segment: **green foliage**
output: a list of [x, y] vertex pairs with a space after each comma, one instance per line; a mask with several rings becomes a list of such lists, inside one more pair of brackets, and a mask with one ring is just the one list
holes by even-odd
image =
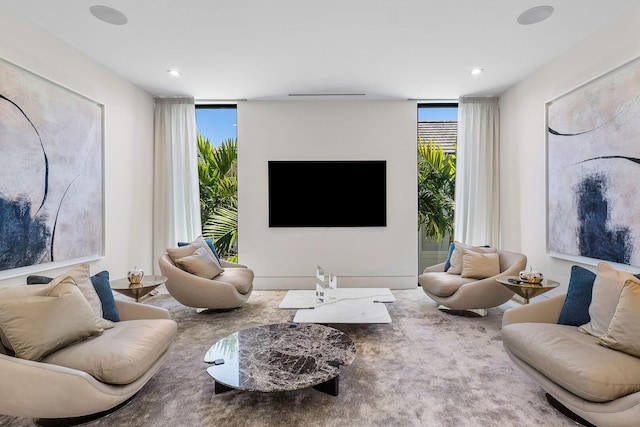
[[418, 137], [418, 216], [419, 226], [423, 226], [426, 237], [439, 241], [443, 239], [447, 233], [452, 237], [454, 224], [454, 211], [456, 160], [455, 154], [446, 154], [443, 149], [431, 140], [424, 144]]
[[210, 238], [214, 241], [216, 248], [221, 256], [228, 259], [234, 255], [237, 261], [238, 215], [237, 206], [229, 207], [216, 207], [211, 218], [209, 218], [203, 227], [203, 235]]
[[237, 139], [228, 139], [223, 141], [219, 147], [213, 147], [207, 139], [199, 134], [197, 139], [198, 147], [198, 169], [200, 189], [201, 219], [203, 226], [203, 235], [212, 239], [220, 256], [229, 260], [237, 260], [237, 190], [238, 186], [237, 177]]

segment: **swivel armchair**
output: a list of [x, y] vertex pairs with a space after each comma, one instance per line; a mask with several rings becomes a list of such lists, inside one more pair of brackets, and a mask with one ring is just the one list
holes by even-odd
[[464, 278], [457, 274], [450, 274], [444, 271], [445, 262], [426, 268], [422, 274], [418, 276], [418, 281], [426, 295], [439, 304], [439, 309], [454, 314], [470, 316], [486, 316], [488, 308], [499, 306], [513, 297], [515, 293], [496, 281], [497, 276], [516, 275], [527, 266], [527, 258], [523, 254], [498, 249], [500, 268], [500, 274], [483, 279]]
[[159, 266], [163, 275], [167, 277], [165, 285], [170, 295], [183, 305], [199, 309], [231, 309], [239, 307], [247, 301], [252, 292], [254, 274], [252, 270], [243, 265], [221, 260], [220, 264], [224, 268], [223, 272], [211, 279], [200, 277], [183, 270], [176, 265], [168, 254], [163, 254], [159, 260]]

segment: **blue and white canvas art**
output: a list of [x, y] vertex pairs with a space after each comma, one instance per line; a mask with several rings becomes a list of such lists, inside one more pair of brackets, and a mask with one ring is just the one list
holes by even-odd
[[69, 263], [73, 260], [97, 258], [103, 254], [103, 226], [103, 106], [61, 86], [5, 61], [0, 61], [0, 276], [6, 275], [15, 269], [50, 263]]
[[640, 266], [640, 138], [640, 60], [635, 60], [600, 77], [552, 101], [547, 104], [547, 163], [548, 251], [553, 254], [588, 258], [635, 266]]

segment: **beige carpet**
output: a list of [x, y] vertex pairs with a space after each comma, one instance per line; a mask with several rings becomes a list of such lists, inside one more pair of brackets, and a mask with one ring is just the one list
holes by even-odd
[[[182, 306], [169, 296], [160, 294], [144, 302], [168, 308], [179, 327], [178, 336], [167, 363], [127, 406], [108, 416], [88, 424], [94, 426], [466, 426], [575, 426], [573, 422], [549, 406], [540, 387], [514, 366], [503, 350], [500, 335], [500, 326], [503, 308], [491, 309], [486, 318], [465, 318], [439, 312], [434, 303], [419, 289], [394, 291], [397, 301], [387, 306], [394, 323], [382, 325], [332, 325], [350, 335], [357, 347], [357, 355], [353, 365], [341, 367], [339, 396], [335, 397], [310, 389], [293, 392], [267, 394], [236, 391], [215, 395], [213, 381], [206, 372], [207, 365], [203, 362], [204, 353], [217, 340], [237, 330], [263, 324], [291, 321], [295, 312], [277, 309], [284, 291], [256, 291], [242, 308], [230, 312], [197, 314], [194, 309]], [[1, 426], [33, 426], [31, 420], [0, 416]]]

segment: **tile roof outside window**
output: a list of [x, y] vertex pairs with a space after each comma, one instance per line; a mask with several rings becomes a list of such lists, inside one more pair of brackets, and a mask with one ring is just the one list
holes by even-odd
[[423, 143], [427, 143], [430, 139], [444, 150], [445, 153], [455, 153], [455, 145], [457, 141], [457, 121], [418, 121], [418, 135]]

